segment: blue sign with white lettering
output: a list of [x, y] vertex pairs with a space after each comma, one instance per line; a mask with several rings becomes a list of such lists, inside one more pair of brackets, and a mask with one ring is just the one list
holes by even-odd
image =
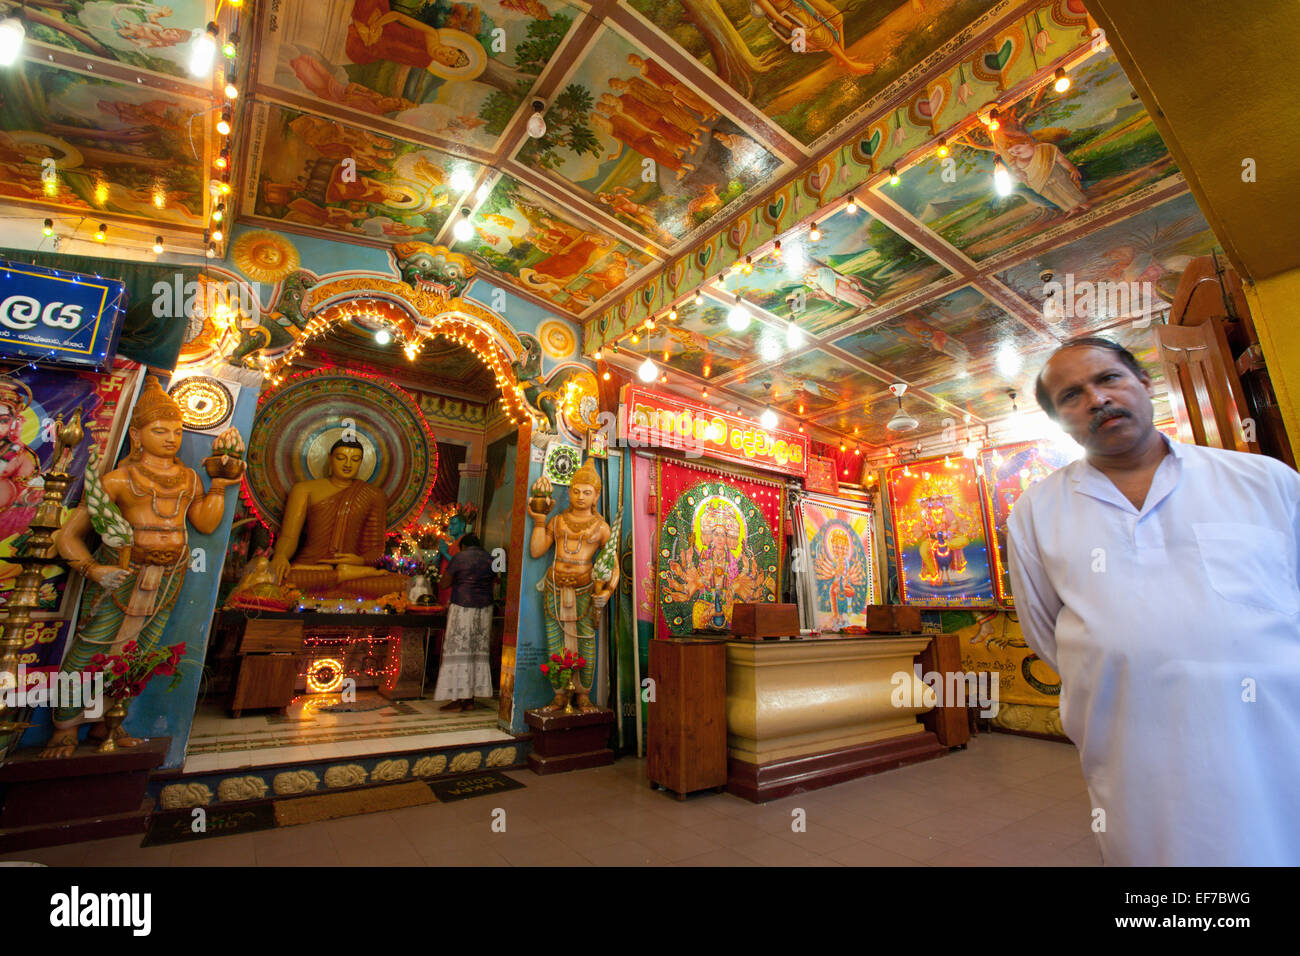
[[104, 370], [110, 363], [116, 351], [123, 319], [126, 293], [123, 282], [38, 266], [0, 260], [0, 357], [34, 360], [42, 364], [72, 365]]

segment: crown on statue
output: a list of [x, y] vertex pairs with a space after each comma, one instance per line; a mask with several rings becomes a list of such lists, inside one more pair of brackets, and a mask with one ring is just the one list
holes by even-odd
[[582, 484], [594, 487], [598, 498], [602, 489], [601, 479], [593, 464], [591, 457], [588, 457], [570, 479], [570, 486]]
[[164, 420], [183, 420], [182, 410], [177, 402], [162, 389], [157, 378], [151, 375], [147, 377], [144, 387], [133, 411], [130, 423], [131, 428], [141, 428], [155, 421]]

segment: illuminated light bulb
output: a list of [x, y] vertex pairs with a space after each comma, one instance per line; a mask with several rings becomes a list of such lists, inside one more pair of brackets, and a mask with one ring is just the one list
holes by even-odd
[[810, 241], [816, 242], [821, 239], [822, 234], [816, 222], [813, 222], [809, 231], [809, 237]]
[[997, 110], [995, 109], [990, 111], [988, 122], [988, 127], [990, 131], [997, 131], [1000, 127], [999, 114]]
[[839, 450], [842, 452], [846, 451], [846, 446], [842, 441]]
[[936, 155], [940, 158], [945, 158], [949, 155], [950, 151], [945, 139], [941, 138], [936, 151]]
[[214, 258], [216, 254], [215, 247], [209, 242], [206, 249], [206, 254], [205, 252], [207, 258]]
[[465, 241], [470, 239], [474, 233], [472, 224], [469, 217], [470, 213], [469, 207], [462, 207], [461, 214], [461, 218], [457, 220], [453, 228], [453, 236], [458, 241]]
[[225, 58], [229, 59], [233, 59], [237, 56], [238, 48], [238, 38], [237, 34], [231, 34], [222, 46], [222, 53]]
[[798, 428], [799, 433], [803, 433], [804, 431], [804, 427], [802, 423], [801, 423]]
[[611, 374], [608, 370], [603, 373], [602, 377], [604, 381], [609, 381], [611, 377]]
[[891, 165], [889, 169], [889, 184], [895, 186], [900, 182], [900, 177], [896, 168], [897, 167]]
[[856, 214], [859, 207], [855, 195], [851, 193], [846, 204], [845, 209], [849, 214]]
[[228, 168], [229, 164], [229, 157], [227, 148], [223, 148], [222, 152], [218, 155], [214, 161], [214, 166], [219, 170], [224, 170]]
[[540, 139], [546, 135], [547, 127], [543, 114], [546, 106], [542, 100], [535, 100], [532, 105], [533, 113], [529, 118], [527, 122], [527, 131], [530, 136]]
[[752, 256], [748, 255], [747, 254], [742, 272], [747, 275], [752, 273], [753, 269]]
[[45, 218], [43, 226], [43, 233], [46, 237], [50, 237], [54, 235], [53, 221], [49, 218]]
[[997, 369], [1006, 376], [1013, 376], [1018, 373], [1023, 365], [1023, 357], [1017, 349], [1007, 342], [999, 348], [996, 358]]
[[786, 332], [786, 344], [789, 349], [795, 349], [801, 346], [804, 339], [804, 335], [802, 331], [795, 323], [791, 322], [787, 327]]
[[769, 405], [760, 416], [760, 424], [766, 429], [770, 430], [775, 428], [778, 420], [776, 414]]
[[668, 313], [668, 317], [669, 321], [675, 322], [678, 318], [678, 312], [674, 309], [670, 309]]
[[218, 186], [218, 191], [220, 195], [229, 195], [232, 188], [228, 180], [223, 178], [223, 179]]
[[761, 339], [759, 349], [761, 358], [765, 361], [770, 362], [774, 362], [780, 357], [781, 349], [779, 342], [773, 337], [768, 336]]
[[703, 387], [702, 392], [702, 398], [707, 399], [708, 397], [708, 389]]
[[163, 251], [163, 240], [161, 236], [156, 236], [152, 249], [155, 254], [161, 254]]
[[593, 360], [598, 361], [602, 360], [602, 353], [601, 349], [597, 348], [592, 356]]
[[106, 238], [107, 224], [100, 224], [94, 235], [95, 241], [104, 242]]
[[667, 382], [667, 378], [666, 373], [662, 373], [659, 380], [662, 384]]
[[1056, 92], [1062, 93], [1069, 89], [1071, 81], [1063, 67], [1059, 67], [1055, 70], [1054, 77], [1054, 88]]
[[698, 306], [703, 304], [703, 297], [701, 292], [697, 290], [694, 296], [694, 304]]
[[860, 455], [861, 453], [860, 449], [856, 448], [855, 449], [855, 456]]
[[968, 441], [963, 449], [963, 455], [965, 458], [973, 460], [978, 455], [978, 447], [974, 441]]
[[219, 228], [212, 231], [211, 237], [213, 242], [220, 243], [224, 237], [223, 231]]
[[782, 247], [781, 240], [775, 240], [772, 253], [774, 258], [779, 259], [782, 257]]
[[25, 37], [25, 27], [21, 20], [13, 17], [9, 17], [0, 22], [0, 65], [5, 66], [13, 64], [19, 58]]
[[749, 313], [745, 308], [738, 294], [735, 303], [728, 313], [727, 322], [729, 328], [736, 332], [743, 332], [748, 328], [751, 318]]
[[192, 39], [189, 60], [189, 71], [193, 77], [206, 77], [211, 73], [216, 51], [218, 30], [216, 22], [208, 22], [205, 32]]
[[392, 337], [390, 332], [384, 328], [380, 328], [375, 334], [375, 341], [380, 345], [388, 345]]
[[658, 376], [659, 371], [653, 360], [647, 357], [644, 362], [638, 369], [638, 376], [643, 382], [648, 383], [652, 382]]
[[233, 74], [227, 72], [226, 82], [224, 92], [227, 99], [234, 100], [238, 97], [238, 90], [233, 78]]
[[231, 111], [229, 106], [225, 106], [222, 111], [216, 127], [219, 134], [224, 136], [229, 134], [231, 130]]
[[631, 340], [632, 344], [639, 344], [639, 337], [636, 333], [632, 333]]
[[645, 323], [645, 327], [647, 331], [653, 331], [656, 326], [653, 316], [648, 317]]
[[220, 222], [223, 220], [225, 207], [224, 203], [219, 203], [214, 209], [212, 216], [212, 220], [215, 222]]
[[995, 165], [993, 178], [995, 191], [999, 197], [1005, 197], [1010, 195], [1013, 190], [1013, 183], [1010, 174], [1004, 165], [999, 161]]
[[465, 167], [461, 166], [454, 170], [450, 178], [449, 183], [451, 189], [457, 192], [466, 192], [473, 184], [473, 176]]

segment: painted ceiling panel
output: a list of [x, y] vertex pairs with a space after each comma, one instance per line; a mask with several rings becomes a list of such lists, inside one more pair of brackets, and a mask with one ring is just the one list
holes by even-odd
[[432, 148], [374, 133], [363, 128], [277, 105], [259, 104], [257, 119], [265, 133], [244, 207], [246, 212], [270, 219], [373, 239], [433, 241], [454, 208], [456, 197], [447, 181], [458, 164], [473, 176], [480, 168], [462, 159], [450, 164], [448, 155]]
[[811, 242], [808, 231], [801, 232], [784, 243], [779, 259], [769, 254], [755, 262], [751, 274], [734, 273], [725, 280], [726, 291], [738, 293], [783, 319], [793, 319], [804, 329], [819, 336], [858, 314], [872, 310], [904, 294], [951, 275], [948, 270], [882, 222], [861, 210], [855, 213], [840, 211], [818, 224], [823, 237]]
[[1044, 340], [972, 288], [965, 288], [835, 341], [836, 346], [863, 360], [886, 368], [901, 380], [909, 382], [931, 381], [956, 377], [970, 364], [991, 361], [1000, 351], [1021, 352]]
[[571, 185], [593, 206], [601, 207], [654, 242], [670, 246], [727, 209], [783, 165], [781, 159], [635, 43], [611, 29], [603, 28], [573, 71], [563, 81], [563, 88], [546, 111], [547, 134], [541, 139], [527, 138], [516, 158], [530, 167], [548, 169]]
[[[1172, 300], [1181, 274], [1190, 260], [1220, 248], [1189, 192], [1183, 195], [1025, 261], [1000, 274], [998, 278], [1040, 310], [1053, 333], [1067, 338], [1147, 308], [1163, 312]], [[1060, 290], [1054, 288], [1053, 306], [1047, 307], [1043, 274], [1050, 271]]]
[[260, 71], [263, 84], [313, 100], [316, 107], [384, 118], [411, 130], [413, 136], [491, 150], [519, 109], [527, 93], [568, 32], [580, 11], [567, 4], [534, 0], [405, 3], [382, 0], [302, 0], [281, 4], [265, 29]]
[[469, 242], [457, 243], [456, 249], [474, 256], [501, 277], [548, 300], [569, 312], [577, 315], [608, 294], [651, 260], [644, 253], [576, 221], [559, 203], [503, 175], [473, 216], [475, 235]]
[[995, 4], [988, 0], [755, 0], [631, 0], [630, 6], [736, 92], [764, 112], [800, 142], [810, 143], [827, 133], [869, 99], [962, 30]]
[[[815, 349], [749, 372], [745, 381], [728, 387], [752, 400], [765, 403], [770, 396], [773, 406], [790, 415], [809, 418], [868, 394], [886, 389], [885, 383], [836, 356]], [[764, 388], [770, 381], [771, 389]]]
[[[706, 380], [717, 379], [761, 360], [757, 347], [758, 340], [750, 333], [735, 333], [727, 325], [728, 306], [710, 296], [704, 296], [702, 304], [696, 306], [691, 299], [678, 306], [678, 321], [672, 322], [662, 321], [636, 345], [629, 344], [630, 348], [650, 355], [670, 368]], [[662, 359], [666, 350], [669, 359]]]
[[[1092, 57], [1076, 70], [1071, 87], [1064, 93], [1056, 93], [1049, 85], [1000, 110], [997, 132], [980, 125], [949, 144], [953, 153], [945, 161], [933, 156], [901, 173], [901, 183], [882, 192], [933, 231], [977, 261], [1005, 251], [1074, 216], [1129, 195], [1177, 171], [1165, 145], [1114, 58], [1110, 54]], [[999, 160], [1009, 172], [1014, 188], [1009, 196], [998, 198], [993, 189], [994, 166]]]
[[[190, 41], [201, 34], [212, 17], [210, 0], [167, 0], [155, 3], [150, 0], [123, 3], [94, 0], [59, 3], [30, 1], [24, 5], [27, 37], [32, 40], [122, 63], [134, 67], [189, 80]], [[0, 7], [17, 8], [19, 4], [7, 1]]]
[[[208, 123], [190, 123], [206, 110], [203, 102], [133, 84], [120, 83], [27, 61], [0, 71], [0, 196], [36, 201], [86, 215], [109, 213], [198, 227], [205, 225], [207, 139]], [[53, 180], [42, 177], [46, 168], [54, 170]]]

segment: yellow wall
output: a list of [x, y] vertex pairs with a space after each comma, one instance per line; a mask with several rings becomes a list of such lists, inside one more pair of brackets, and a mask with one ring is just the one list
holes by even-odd
[[1283, 420], [1296, 460], [1300, 462], [1300, 267], [1244, 286]]

